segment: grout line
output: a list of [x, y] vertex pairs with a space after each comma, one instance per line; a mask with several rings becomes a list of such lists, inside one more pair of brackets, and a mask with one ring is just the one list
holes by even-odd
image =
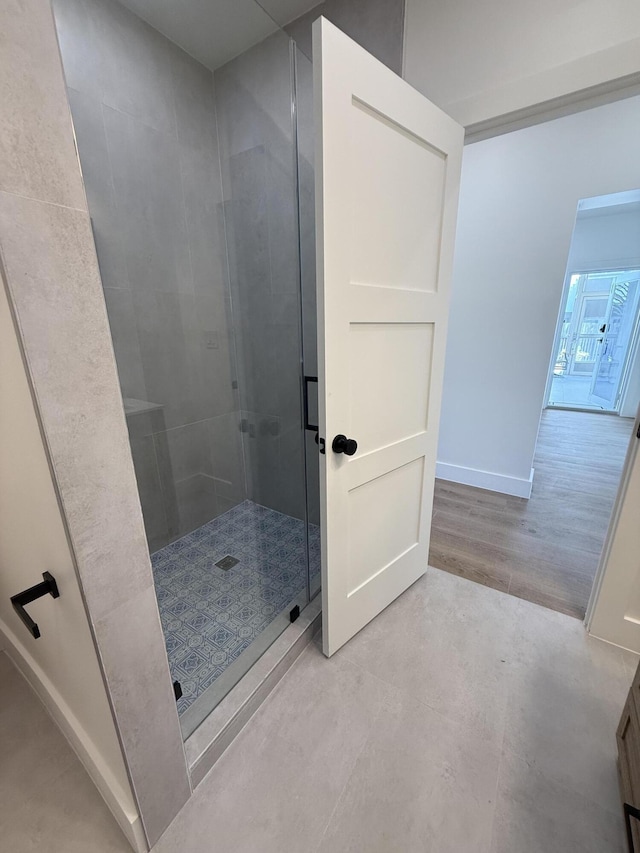
[[504, 746], [500, 750], [498, 770], [496, 777], [496, 782], [494, 794], [493, 812], [491, 820], [491, 831], [489, 843], [489, 850], [494, 851], [494, 846], [496, 827], [496, 815], [498, 803], [498, 794], [504, 760]]
[[87, 208], [80, 208], [47, 200], [4, 189], [0, 189], [0, 195], [10, 196], [54, 207], [81, 213], [88, 217], [89, 215]]
[[[513, 690], [508, 677], [506, 689], [505, 715], [502, 736], [499, 751], [498, 771], [496, 775], [496, 781], [494, 793], [493, 809], [489, 850], [493, 850], [496, 825], [496, 815], [498, 803], [498, 797], [499, 787], [504, 760], [506, 734], [509, 706]], [[520, 608], [521, 599], [516, 599], [516, 613]]]
[[[360, 749], [354, 759], [345, 781], [337, 797], [333, 808], [328, 818], [323, 831], [315, 848], [313, 853], [317, 853], [321, 846], [350, 782], [353, 777], [360, 758], [373, 738], [378, 721], [383, 711], [383, 702], [382, 702], [372, 721], [370, 729]], [[385, 684], [387, 682], [380, 682]], [[381, 679], [376, 680], [381, 681]]]

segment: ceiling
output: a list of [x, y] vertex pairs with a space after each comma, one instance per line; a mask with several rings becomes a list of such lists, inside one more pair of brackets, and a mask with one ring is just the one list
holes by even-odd
[[317, 0], [261, 0], [261, 6], [254, 0], [120, 0], [124, 5], [204, 65], [214, 70], [317, 5]]

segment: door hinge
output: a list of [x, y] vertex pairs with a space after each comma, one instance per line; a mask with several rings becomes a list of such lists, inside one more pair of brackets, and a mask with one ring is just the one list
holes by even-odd
[[297, 605], [292, 608], [289, 615], [290, 617], [290, 622], [292, 623], [296, 621], [300, 614], [300, 609], [299, 605]]
[[640, 438], [640, 423], [639, 425], [636, 434], [636, 436], [639, 440]]

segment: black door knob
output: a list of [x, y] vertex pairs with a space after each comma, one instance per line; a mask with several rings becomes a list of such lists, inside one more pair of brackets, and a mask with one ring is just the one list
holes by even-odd
[[357, 442], [353, 439], [349, 439], [344, 435], [340, 434], [335, 437], [332, 443], [332, 450], [336, 453], [343, 453], [348, 456], [352, 456], [356, 453], [357, 447]]

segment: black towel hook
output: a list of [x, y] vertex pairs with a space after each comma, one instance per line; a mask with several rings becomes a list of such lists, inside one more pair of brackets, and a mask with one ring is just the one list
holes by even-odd
[[16, 612], [36, 640], [41, 636], [39, 628], [37, 624], [29, 615], [24, 606], [49, 593], [54, 598], [60, 597], [60, 595], [55, 578], [48, 572], [43, 572], [44, 581], [11, 597], [11, 602]]

